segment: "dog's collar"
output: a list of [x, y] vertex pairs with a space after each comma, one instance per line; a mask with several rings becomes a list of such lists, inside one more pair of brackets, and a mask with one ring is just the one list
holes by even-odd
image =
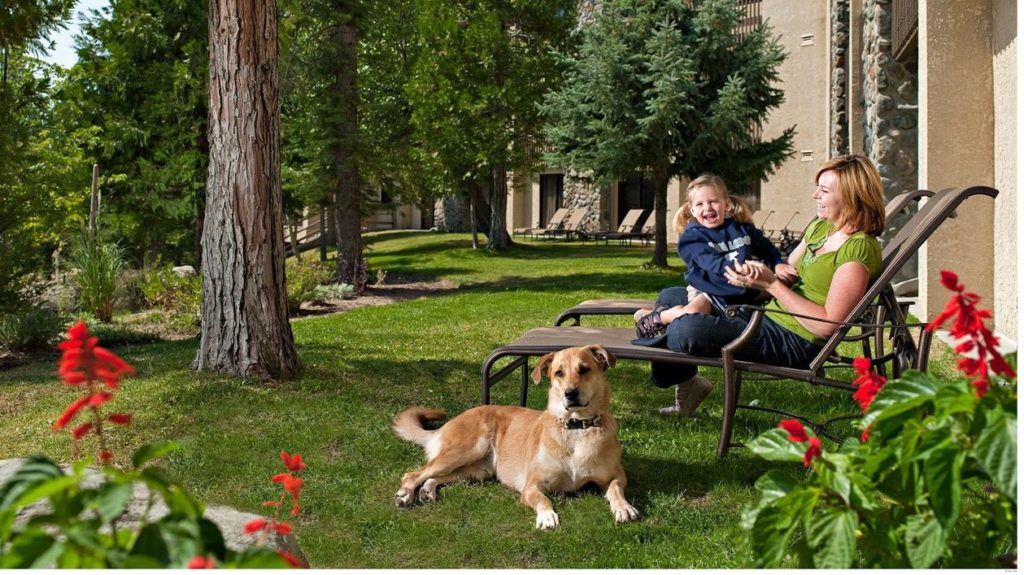
[[599, 414], [587, 419], [566, 418], [560, 420], [564, 428], [571, 430], [581, 429], [585, 429], [593, 427], [599, 427], [601, 416]]

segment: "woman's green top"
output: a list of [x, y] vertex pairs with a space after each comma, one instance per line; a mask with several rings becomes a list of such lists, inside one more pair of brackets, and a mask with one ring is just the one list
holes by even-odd
[[[836, 250], [814, 256], [814, 252], [826, 242], [833, 227], [826, 219], [816, 219], [809, 226], [803, 237], [806, 249], [796, 266], [800, 279], [790, 288], [797, 294], [819, 305], [824, 305], [835, 271], [842, 265], [851, 261], [860, 262], [869, 271], [872, 281], [878, 276], [882, 267], [881, 246], [876, 238], [863, 232], [858, 232], [852, 235]], [[766, 314], [779, 325], [810, 341], [821, 344], [825, 341], [802, 326], [794, 316], [769, 312]], [[787, 310], [774, 298], [765, 306], [770, 310]]]

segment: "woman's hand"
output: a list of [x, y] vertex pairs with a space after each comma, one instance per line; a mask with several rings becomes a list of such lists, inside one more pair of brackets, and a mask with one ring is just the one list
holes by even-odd
[[784, 262], [776, 265], [774, 271], [777, 278], [787, 285], [791, 285], [796, 282], [799, 277], [797, 270], [794, 266]]

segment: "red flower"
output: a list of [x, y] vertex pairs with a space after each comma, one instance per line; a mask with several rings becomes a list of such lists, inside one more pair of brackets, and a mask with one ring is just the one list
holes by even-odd
[[132, 420], [132, 416], [130, 414], [120, 413], [116, 413], [108, 416], [107, 419], [110, 422], [117, 425], [125, 425], [130, 424]]
[[108, 451], [101, 451], [99, 455], [100, 461], [104, 463], [109, 463], [113, 458], [112, 452]]
[[302, 479], [286, 473], [282, 473], [274, 476], [272, 480], [273, 483], [281, 483], [285, 493], [290, 494], [293, 502], [292, 513], [293, 517], [300, 512], [299, 503], [299, 493], [304, 484]]
[[927, 327], [931, 330], [942, 327], [950, 317], [954, 320], [949, 332], [952, 338], [965, 340], [956, 345], [955, 351], [960, 354], [971, 353], [976, 357], [962, 357], [956, 365], [966, 376], [974, 378], [972, 383], [979, 398], [988, 392], [989, 370], [1008, 379], [1016, 378], [1014, 370], [1007, 364], [998, 349], [999, 339], [985, 325], [983, 320], [993, 317], [990, 310], [977, 309], [976, 305], [981, 299], [977, 293], [965, 291], [965, 286], [959, 283], [958, 277], [952, 272], [944, 270], [940, 273], [941, 283], [948, 289], [955, 292], [944, 309]]
[[864, 429], [861, 435], [860, 439], [861, 443], [865, 443], [868, 441], [870, 434], [871, 430], [870, 427]]
[[852, 397], [861, 405], [862, 412], [866, 413], [874, 398], [886, 382], [886, 378], [872, 371], [871, 361], [867, 358], [863, 357], [859, 357], [853, 360], [853, 367], [859, 376], [852, 382], [857, 388]]
[[93, 426], [91, 422], [85, 423], [79, 425], [72, 430], [72, 435], [73, 439], [78, 440], [87, 435]]
[[820, 438], [816, 437], [809, 437], [809, 446], [805, 452], [803, 461], [804, 467], [809, 467], [814, 458], [821, 456]]
[[305, 568], [309, 565], [304, 561], [287, 552], [282, 550], [278, 550], [277, 552], [279, 556], [287, 562], [291, 566], [297, 568]]
[[259, 518], [247, 522], [244, 526], [244, 534], [250, 534], [258, 532], [264, 529], [268, 523], [267, 519]]
[[295, 453], [297, 454], [291, 456], [285, 451], [281, 451], [281, 459], [288, 470], [295, 472], [305, 469], [306, 465], [303, 463], [301, 454]]
[[285, 523], [273, 522], [273, 530], [279, 534], [283, 536], [292, 533], [292, 528], [290, 524]]
[[804, 442], [808, 440], [808, 436], [804, 425], [796, 419], [789, 419], [780, 422], [779, 427], [780, 427], [789, 433], [788, 440], [792, 442]]
[[187, 563], [186, 567], [189, 569], [213, 569], [215, 566], [215, 562], [212, 557], [204, 556], [196, 556]]
[[79, 398], [66, 408], [62, 415], [57, 419], [53, 425], [53, 430], [59, 430], [64, 428], [86, 404], [89, 399], [88, 395]]

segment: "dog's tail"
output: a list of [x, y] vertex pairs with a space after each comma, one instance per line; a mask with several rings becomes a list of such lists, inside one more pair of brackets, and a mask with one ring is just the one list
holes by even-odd
[[424, 446], [437, 430], [424, 427], [428, 423], [435, 423], [444, 421], [447, 417], [443, 410], [420, 407], [413, 407], [402, 411], [393, 419], [392, 428], [399, 437], [408, 441]]

